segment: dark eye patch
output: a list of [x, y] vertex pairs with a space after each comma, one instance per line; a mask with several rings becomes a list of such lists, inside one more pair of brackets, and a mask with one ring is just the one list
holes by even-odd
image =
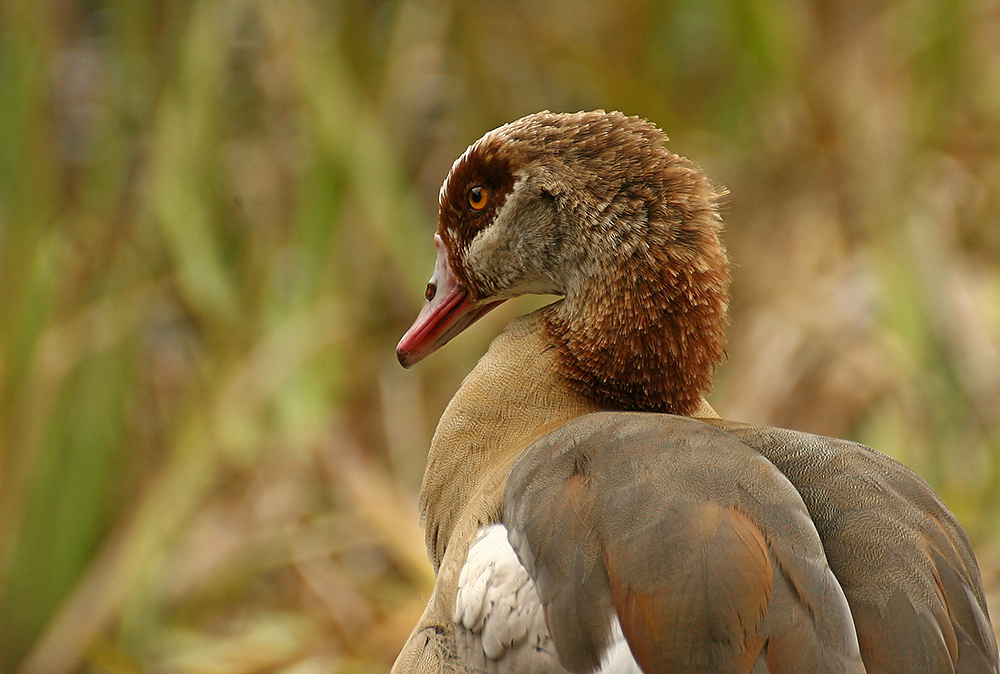
[[488, 145], [480, 144], [471, 148], [454, 168], [448, 178], [445, 194], [441, 206], [439, 230], [451, 250], [458, 251], [464, 249], [479, 231], [491, 224], [512, 190], [515, 181], [512, 163], [507, 157]]

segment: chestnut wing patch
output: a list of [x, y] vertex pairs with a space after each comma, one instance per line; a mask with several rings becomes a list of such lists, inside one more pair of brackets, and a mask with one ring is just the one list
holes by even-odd
[[513, 546], [536, 585], [562, 666], [572, 672], [589, 672], [598, 667], [610, 643], [611, 622], [617, 617], [635, 659], [645, 672], [686, 671], [864, 671], [847, 601], [825, 558], [819, 537], [799, 494], [774, 465], [732, 435], [689, 418], [638, 413], [596, 413], [574, 420], [530, 446], [512, 467], [505, 494], [504, 520]]

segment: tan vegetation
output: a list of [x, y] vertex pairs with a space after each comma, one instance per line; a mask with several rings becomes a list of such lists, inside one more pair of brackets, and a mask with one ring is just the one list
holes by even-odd
[[487, 129], [535, 110], [618, 109], [652, 119], [671, 136], [670, 148], [695, 160], [732, 192], [724, 211], [734, 276], [730, 346], [711, 401], [723, 416], [857, 439], [897, 457], [926, 478], [964, 523], [979, 554], [995, 618], [1000, 614], [1000, 10], [997, 0], [799, 3], [791, 0], [469, 2], [422, 0], [161, 0], [157, 2], [1, 0], [0, 5], [0, 672], [384, 672], [415, 622], [432, 582], [414, 504], [430, 434], [446, 401], [502, 324], [538, 300], [511, 302], [410, 372], [399, 369], [392, 349], [420, 305], [432, 264], [437, 191], [455, 156]]

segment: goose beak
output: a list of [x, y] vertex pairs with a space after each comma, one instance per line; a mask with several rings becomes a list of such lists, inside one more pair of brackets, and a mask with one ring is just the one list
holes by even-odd
[[505, 300], [480, 302], [472, 299], [467, 289], [458, 283], [449, 262], [446, 248], [439, 234], [435, 234], [434, 238], [437, 255], [434, 272], [428, 284], [427, 301], [412, 325], [402, 337], [396, 348], [397, 358], [403, 367], [408, 368], [445, 344]]

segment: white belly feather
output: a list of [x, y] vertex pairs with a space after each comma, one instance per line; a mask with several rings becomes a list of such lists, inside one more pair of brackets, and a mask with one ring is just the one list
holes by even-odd
[[[466, 562], [461, 570], [454, 614], [456, 640], [459, 654], [462, 658], [490, 672], [551, 672], [566, 672], [559, 664], [556, 648], [545, 622], [544, 612], [533, 582], [508, 542], [506, 528], [499, 523], [482, 529], [469, 550]], [[619, 620], [613, 619], [613, 639], [604, 656], [600, 672], [604, 674], [641, 674], [621, 631]]]

